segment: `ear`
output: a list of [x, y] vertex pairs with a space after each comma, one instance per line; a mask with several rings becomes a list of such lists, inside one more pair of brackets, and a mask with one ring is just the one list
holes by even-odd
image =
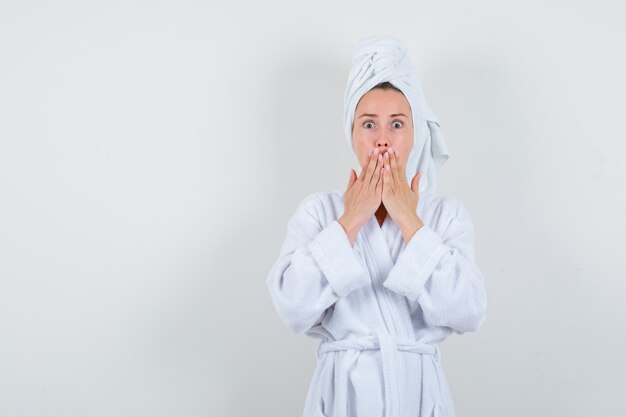
[[413, 178], [411, 182], [411, 188], [413, 192], [418, 192], [419, 190], [419, 183], [421, 176], [421, 172], [418, 172]]

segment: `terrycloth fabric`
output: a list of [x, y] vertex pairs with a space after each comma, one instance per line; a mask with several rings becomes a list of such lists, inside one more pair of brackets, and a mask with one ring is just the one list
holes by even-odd
[[360, 98], [379, 83], [388, 81], [401, 90], [409, 102], [412, 112], [414, 131], [414, 145], [407, 161], [406, 170], [407, 183], [411, 183], [412, 178], [419, 171], [423, 172], [420, 181], [420, 195], [434, 194], [436, 189], [436, 170], [448, 160], [449, 154], [443, 138], [437, 117], [433, 114], [424, 97], [416, 68], [411, 61], [406, 45], [400, 40], [391, 36], [370, 36], [362, 39], [357, 45], [353, 54], [353, 62], [349, 75], [344, 100], [344, 124], [345, 136], [349, 145], [354, 150], [352, 139], [352, 131], [355, 111]]
[[317, 354], [317, 366], [307, 394], [302, 417], [457, 417], [446, 378], [441, 365], [441, 352], [437, 344], [451, 334], [476, 331], [485, 320], [487, 301], [483, 274], [475, 262], [473, 225], [469, 213], [461, 202], [449, 197], [421, 196], [416, 212], [424, 224], [406, 244], [397, 226], [388, 215], [381, 227], [374, 216], [361, 228], [352, 247], [339, 220], [344, 211], [343, 191], [313, 193], [305, 198], [288, 221], [285, 240], [267, 278], [268, 289], [279, 316], [290, 331], [321, 339]]

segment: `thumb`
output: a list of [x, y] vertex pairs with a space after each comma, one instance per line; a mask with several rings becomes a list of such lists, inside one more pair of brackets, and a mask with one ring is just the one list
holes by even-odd
[[348, 184], [348, 188], [349, 188], [356, 182], [357, 176], [354, 170], [354, 169], [351, 168], [350, 171], [350, 176]]
[[418, 172], [413, 178], [411, 182], [411, 188], [413, 192], [418, 192], [419, 190], [419, 184], [421, 177], [421, 172]]

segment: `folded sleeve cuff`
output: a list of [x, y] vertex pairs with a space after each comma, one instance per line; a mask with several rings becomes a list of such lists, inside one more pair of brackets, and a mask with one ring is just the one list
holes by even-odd
[[370, 282], [369, 274], [365, 266], [355, 250], [350, 243], [345, 231], [338, 221], [335, 220], [324, 229], [310, 242], [309, 247], [311, 254], [318, 264], [332, 288], [340, 297], [344, 297], [354, 290], [363, 286]]
[[426, 282], [443, 256], [449, 251], [449, 247], [442, 243], [442, 238], [433, 229], [426, 225], [424, 225], [416, 231], [399, 255], [394, 266], [383, 283], [383, 286], [414, 301], [418, 298], [420, 292]]

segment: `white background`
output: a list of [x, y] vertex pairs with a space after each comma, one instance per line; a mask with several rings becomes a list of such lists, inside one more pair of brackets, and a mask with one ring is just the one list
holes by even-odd
[[404, 39], [419, 70], [427, 100], [439, 119], [451, 156], [439, 173], [437, 193], [460, 199], [470, 211], [476, 229], [476, 258], [486, 277], [489, 304], [486, 322], [479, 332], [453, 336], [442, 343], [443, 363], [459, 417], [626, 416], [625, 254], [625, 139], [626, 7], [622, 1], [414, 1], [398, 2], [272, 1], [268, 2], [148, 1], [0, 1], [0, 417], [17, 416], [300, 416], [314, 366], [317, 340], [290, 333], [279, 320], [266, 289], [266, 274], [278, 255], [288, 219], [301, 199], [312, 192], [344, 188], [356, 159], [344, 139], [342, 127], [343, 96], [354, 46], [363, 35], [388, 34]]

